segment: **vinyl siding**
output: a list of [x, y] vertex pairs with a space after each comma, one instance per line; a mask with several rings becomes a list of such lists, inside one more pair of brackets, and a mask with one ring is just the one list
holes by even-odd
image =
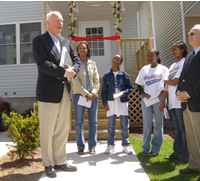
[[[32, 97], [35, 97], [37, 76], [37, 68], [35, 64], [27, 64], [25, 65], [0, 65], [0, 96], [7, 98]], [[0, 25], [4, 24], [21, 23], [38, 22], [42, 22], [43, 20], [43, 2], [41, 1], [1, 1], [0, 4], [0, 17], [4, 17], [0, 19]], [[47, 6], [47, 12], [50, 11], [48, 4]], [[19, 52], [16, 53], [19, 54]]]
[[149, 36], [149, 32], [148, 17], [148, 11], [147, 2], [145, 1], [143, 2], [142, 3], [142, 4], [139, 10], [139, 14], [140, 26], [140, 34], [141, 38], [148, 38]]
[[0, 96], [2, 96], [6, 98], [28, 97], [35, 97], [36, 87], [37, 73], [37, 69], [35, 65], [24, 65], [22, 66], [8, 66], [6, 67], [0, 66]]
[[184, 3], [184, 12], [187, 13], [191, 8], [192, 7], [198, 2], [196, 1], [186, 1], [182, 2]]
[[[0, 9], [1, 9], [0, 13], [0, 17], [4, 17], [0, 19], [0, 24], [4, 23], [13, 22], [33, 21], [39, 21], [43, 20], [43, 1], [0, 1]], [[48, 4], [47, 6], [47, 12], [49, 11]]]
[[162, 64], [168, 67], [175, 61], [172, 56], [171, 51], [171, 47], [173, 43], [177, 41], [182, 40], [182, 28], [181, 15], [180, 2], [174, 1], [159, 1], [155, 2], [154, 0], [153, 4], [154, 22], [155, 33], [156, 43], [156, 48], [159, 50], [161, 59], [162, 59]]

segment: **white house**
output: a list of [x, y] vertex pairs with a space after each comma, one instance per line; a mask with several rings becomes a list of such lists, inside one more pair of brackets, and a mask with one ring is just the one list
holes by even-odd
[[[37, 75], [37, 68], [34, 62], [31, 45], [33, 37], [39, 34], [43, 33], [43, 1], [0, 1], [0, 91], [0, 96], [7, 98], [11, 103], [13, 110], [22, 113], [31, 108], [35, 98]], [[164, 65], [169, 66], [174, 61], [171, 54], [171, 45], [175, 42], [182, 39], [187, 43], [189, 51], [191, 51], [191, 47], [188, 43], [186, 35], [190, 28], [195, 24], [200, 23], [200, 1], [151, 1], [149, 5], [147, 1], [132, 1], [128, 2], [123, 2], [126, 11], [120, 13], [122, 18], [120, 26], [122, 30], [121, 39], [133, 39], [144, 38], [153, 40], [155, 46], [160, 52], [160, 56]], [[115, 35], [114, 25], [116, 20], [112, 13], [113, 9], [110, 5], [111, 1], [105, 2], [101, 1], [97, 4], [91, 6], [91, 2], [78, 1], [78, 12], [75, 12], [76, 21], [75, 32], [80, 37], [91, 37], [98, 36], [107, 37]], [[89, 42], [92, 49], [92, 58], [97, 64], [100, 77], [111, 68], [111, 59], [117, 52], [117, 45], [116, 41], [106, 40], [94, 40]], [[53, 10], [60, 11], [64, 19], [64, 27], [61, 35], [69, 39], [69, 29], [68, 25], [71, 21], [69, 15], [69, 1], [46, 1], [46, 12]], [[127, 65], [126, 69], [134, 69], [130, 72], [133, 77], [138, 72], [136, 55], [139, 44], [127, 44], [128, 48], [122, 43], [122, 53], [126, 60]]]

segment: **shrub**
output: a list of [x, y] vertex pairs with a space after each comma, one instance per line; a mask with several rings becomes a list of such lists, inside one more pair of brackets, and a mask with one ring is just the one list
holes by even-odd
[[33, 158], [33, 151], [37, 149], [40, 145], [40, 141], [39, 139], [40, 135], [39, 128], [39, 121], [38, 114], [34, 115], [31, 111], [31, 116], [27, 115], [28, 116], [24, 119], [22, 115], [14, 112], [11, 112], [9, 118], [7, 115], [3, 114], [3, 116], [2, 116], [5, 121], [5, 125], [8, 126], [8, 130], [6, 131], [7, 137], [12, 139], [12, 142], [16, 145], [7, 145], [14, 149], [10, 151], [12, 155], [12, 156], [16, 154], [16, 156], [20, 159], [30, 156]]

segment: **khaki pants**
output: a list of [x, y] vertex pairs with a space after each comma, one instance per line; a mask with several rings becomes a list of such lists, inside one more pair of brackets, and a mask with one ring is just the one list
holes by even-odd
[[65, 84], [64, 86], [64, 90], [62, 99], [60, 103], [54, 103], [38, 102], [39, 113], [40, 133], [40, 140], [42, 156], [42, 161], [44, 166], [55, 165], [61, 165], [66, 163], [66, 157], [67, 159], [66, 150], [66, 145], [68, 138], [69, 130], [70, 108], [70, 98]]
[[190, 156], [188, 167], [191, 169], [198, 170], [200, 171], [200, 112], [193, 112], [189, 111], [188, 106], [187, 106], [186, 110], [183, 111], [184, 122], [185, 126], [187, 143], [188, 147], [188, 149]]

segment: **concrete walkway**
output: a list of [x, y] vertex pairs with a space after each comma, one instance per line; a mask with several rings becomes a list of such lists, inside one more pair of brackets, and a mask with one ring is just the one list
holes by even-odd
[[[101, 180], [108, 181], [126, 181], [130, 180], [139, 181], [149, 181], [149, 179], [137, 157], [135, 153], [131, 155], [128, 155], [122, 152], [121, 141], [116, 141], [115, 153], [111, 154], [104, 154], [107, 145], [106, 141], [98, 141], [96, 148], [96, 155], [90, 155], [89, 152], [85, 152], [84, 155], [77, 155], [77, 147], [75, 142], [69, 141], [66, 147], [67, 153], [67, 163], [72, 165], [77, 166], [78, 170], [77, 172], [69, 172], [57, 171], [57, 178], [48, 178], [44, 172], [39, 181], [67, 181], [65, 180], [74, 181], [103, 181]], [[4, 132], [0, 134], [0, 156], [4, 155], [9, 151], [5, 143], [12, 144]], [[87, 149], [87, 142], [86, 147]]]
[[[107, 145], [106, 141], [98, 141], [96, 148], [96, 155], [90, 155], [89, 152], [85, 152], [84, 155], [77, 155], [77, 147], [75, 142], [68, 142], [66, 149], [67, 149], [67, 163], [78, 167], [77, 172], [71, 172], [57, 171], [57, 177], [52, 180], [58, 181], [62, 181], [66, 180], [73, 181], [82, 181], [80, 180], [87, 181], [126, 181], [130, 180], [139, 181], [149, 181], [148, 177], [141, 165], [135, 153], [132, 155], [128, 155], [122, 152], [121, 141], [116, 141], [115, 153], [111, 154], [104, 154]], [[47, 177], [44, 172], [42, 176], [39, 181], [49, 181], [53, 179]], [[87, 143], [86, 146], [87, 148]]]
[[9, 150], [7, 146], [5, 145], [8, 144], [10, 145], [13, 144], [9, 138], [7, 138], [7, 136], [5, 132], [0, 132], [0, 157], [6, 154]]

